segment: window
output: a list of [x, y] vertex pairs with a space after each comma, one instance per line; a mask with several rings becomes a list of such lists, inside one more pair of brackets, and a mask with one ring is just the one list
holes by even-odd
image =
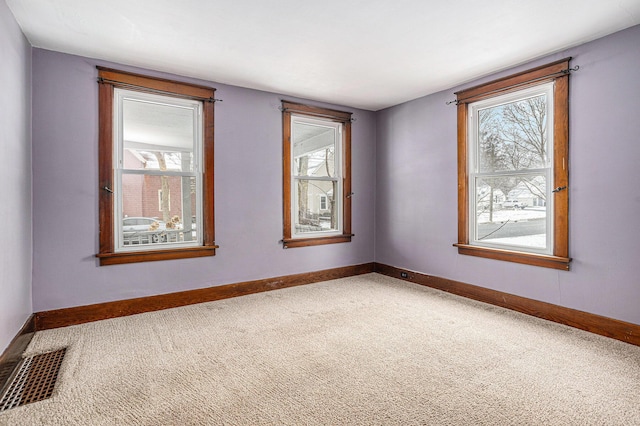
[[101, 265], [207, 256], [215, 255], [213, 203], [213, 88], [154, 78], [99, 67], [99, 138], [100, 246], [98, 256]]
[[327, 203], [327, 196], [325, 195], [320, 195], [320, 208], [321, 212], [328, 210]]
[[345, 242], [351, 241], [351, 177], [350, 167], [351, 149], [351, 113], [332, 110], [283, 101], [283, 165], [284, 233], [283, 244], [285, 248]]
[[569, 58], [456, 93], [458, 109], [458, 216], [458, 252], [463, 254], [565, 270], [569, 270], [568, 241], [568, 98]]

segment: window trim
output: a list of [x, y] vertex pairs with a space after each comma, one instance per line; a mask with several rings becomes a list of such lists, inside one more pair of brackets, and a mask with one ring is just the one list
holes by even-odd
[[[352, 113], [296, 103], [282, 100], [283, 124], [283, 244], [283, 248], [290, 248], [339, 243], [350, 242], [353, 235], [351, 231], [351, 120]], [[292, 237], [292, 169], [291, 146], [291, 128], [292, 114], [337, 122], [343, 124], [342, 141], [342, 183], [341, 201], [342, 207], [342, 230], [338, 234], [303, 237]]]
[[[98, 157], [99, 179], [99, 251], [96, 255], [101, 266], [119, 264], [210, 256], [214, 255], [218, 247], [215, 243], [214, 212], [214, 88], [136, 74], [98, 66], [99, 128], [99, 148]], [[203, 105], [203, 178], [202, 208], [203, 246], [139, 251], [115, 252], [114, 229], [114, 198], [111, 191], [115, 179], [113, 160], [113, 115], [114, 91], [116, 87], [120, 88], [202, 101]]]
[[[458, 181], [458, 241], [455, 245], [459, 254], [467, 255], [563, 270], [569, 270], [571, 260], [568, 247], [568, 158], [568, 138], [569, 129], [568, 122], [570, 57], [561, 60], [454, 93], [457, 97]], [[469, 104], [479, 101], [528, 88], [550, 82], [554, 82], [553, 97], [554, 110], [553, 115], [553, 132], [554, 136], [553, 159], [553, 177], [552, 188], [566, 188], [554, 193], [553, 208], [553, 225], [554, 233], [552, 254], [548, 255], [505, 249], [490, 248], [469, 244], [469, 216], [468, 112]]]

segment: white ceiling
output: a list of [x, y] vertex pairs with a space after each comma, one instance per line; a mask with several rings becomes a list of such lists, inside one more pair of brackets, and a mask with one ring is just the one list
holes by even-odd
[[23, 31], [33, 46], [229, 84], [371, 110], [377, 110], [445, 89], [608, 34], [640, 23], [640, 0], [449, 0], [181, 0], [6, 0]]

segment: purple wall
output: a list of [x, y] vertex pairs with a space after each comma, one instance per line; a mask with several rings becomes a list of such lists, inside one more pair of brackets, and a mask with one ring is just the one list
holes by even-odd
[[215, 106], [215, 165], [216, 241], [221, 247], [214, 257], [98, 267], [94, 256], [98, 246], [98, 131], [97, 64], [125, 70], [143, 71], [95, 60], [38, 49], [33, 50], [33, 122], [34, 236], [33, 296], [35, 312], [40, 311], [145, 296], [364, 263], [374, 261], [375, 113], [348, 108], [357, 120], [353, 125], [353, 224], [354, 238], [351, 243], [283, 250], [279, 242], [282, 237], [282, 122], [279, 95], [152, 72], [147, 74], [210, 85], [217, 88], [216, 97], [224, 100]]
[[[640, 70], [640, 25], [604, 38], [463, 86], [470, 86], [570, 55], [581, 69], [572, 76], [570, 116], [570, 252], [575, 261], [567, 272], [459, 255], [452, 245], [457, 239], [456, 109], [445, 104], [461, 86], [375, 113], [356, 110], [353, 131], [353, 228], [356, 235], [352, 243], [285, 250], [277, 243], [282, 236], [281, 139], [280, 95], [188, 79], [197, 83], [213, 85], [224, 102], [216, 104], [216, 241], [222, 246], [216, 257], [98, 267], [94, 256], [98, 246], [97, 135], [97, 104], [96, 63], [127, 70], [131, 68], [39, 49], [33, 50], [33, 311], [40, 311], [185, 290], [375, 261], [640, 324], [640, 244], [639, 145]], [[27, 313], [22, 296], [10, 300], [24, 306], [9, 314], [22, 320]], [[25, 97], [28, 90], [6, 85], [12, 98]], [[11, 267], [13, 277], [23, 277], [25, 265]], [[16, 119], [21, 127], [29, 120], [27, 112]], [[16, 319], [8, 329], [14, 334]], [[16, 76], [4, 81], [23, 81]], [[15, 201], [27, 205], [22, 196]]]
[[31, 280], [32, 257], [31, 146], [31, 47], [22, 33], [4, 0], [0, 0], [0, 103], [0, 200], [0, 215], [3, 223], [2, 238], [0, 238], [0, 355], [4, 351], [13, 338], [32, 313]]
[[[376, 261], [387, 264], [485, 287], [634, 323], [640, 324], [640, 51], [640, 25], [559, 53], [527, 65], [381, 111], [377, 115]], [[571, 77], [570, 98], [570, 251], [573, 261], [569, 272], [459, 255], [453, 245], [457, 240], [456, 108], [444, 103], [455, 98], [455, 91], [567, 56], [573, 56], [572, 64], [581, 66]]]

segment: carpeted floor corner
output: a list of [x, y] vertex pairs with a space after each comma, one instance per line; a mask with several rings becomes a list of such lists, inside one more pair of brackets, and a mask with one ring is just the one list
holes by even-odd
[[53, 397], [0, 413], [0, 425], [633, 425], [640, 424], [640, 348], [628, 344], [376, 274], [365, 275], [202, 304], [40, 332], [35, 335], [25, 355], [68, 347]]

